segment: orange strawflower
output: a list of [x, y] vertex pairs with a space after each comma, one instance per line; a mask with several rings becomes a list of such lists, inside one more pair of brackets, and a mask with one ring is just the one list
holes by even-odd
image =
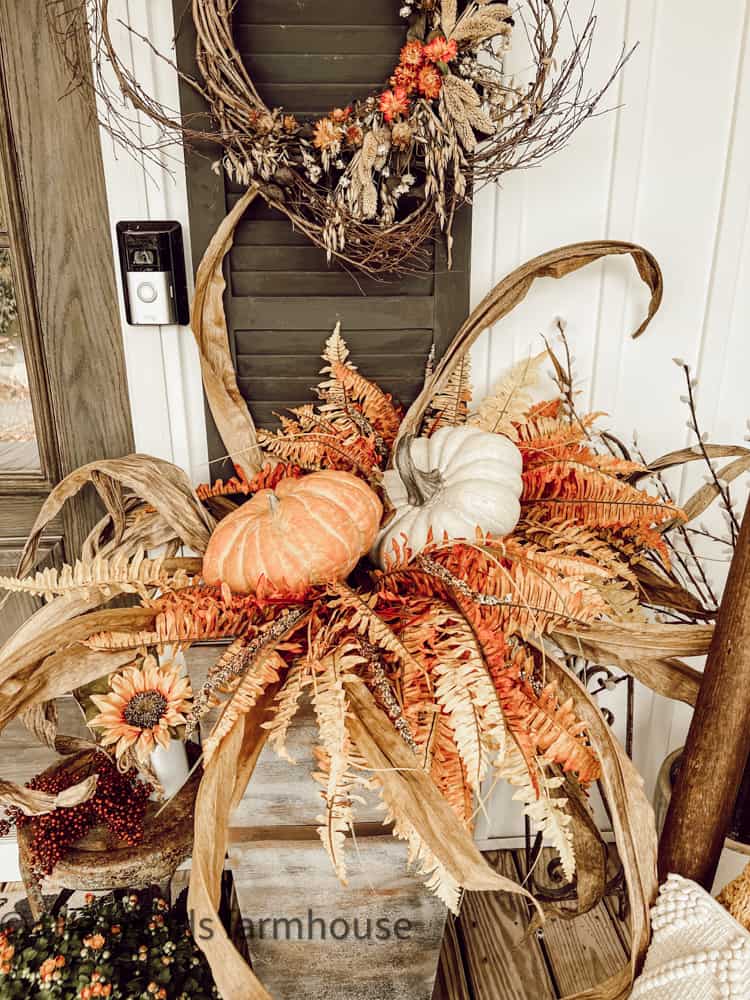
[[391, 87], [401, 87], [407, 91], [407, 93], [411, 93], [417, 88], [417, 72], [414, 67], [405, 65], [398, 65], [390, 79]]
[[349, 118], [352, 108], [348, 106], [345, 108], [334, 108], [331, 113], [330, 117], [335, 124], [343, 124]]
[[402, 65], [414, 67], [415, 69], [420, 67], [424, 60], [424, 45], [417, 39], [408, 41], [402, 49], [400, 55], [400, 61]]
[[418, 78], [418, 85], [420, 93], [426, 98], [430, 100], [436, 99], [440, 94], [442, 86], [442, 77], [439, 71], [433, 65], [427, 64], [420, 70]]
[[383, 114], [386, 121], [391, 122], [396, 118], [407, 113], [409, 109], [409, 103], [407, 91], [402, 87], [396, 87], [395, 89], [386, 91], [380, 95], [380, 109]]
[[358, 125], [351, 125], [346, 128], [345, 134], [346, 140], [349, 145], [355, 148], [361, 146], [364, 138], [364, 134], [362, 128]]
[[159, 666], [153, 656], [147, 656], [143, 661], [142, 668], [135, 666], [128, 667], [110, 678], [111, 693], [107, 695], [92, 695], [92, 700], [100, 711], [90, 722], [91, 726], [102, 730], [102, 746], [115, 745], [118, 758], [132, 747], [140, 759], [146, 759], [157, 746], [168, 747], [170, 739], [170, 727], [176, 727], [186, 723], [186, 714], [192, 708], [190, 680], [180, 675], [180, 665], [170, 663]]
[[329, 118], [322, 118], [315, 123], [313, 142], [316, 148], [323, 150], [328, 149], [340, 142], [342, 135], [341, 129]]
[[437, 36], [425, 47], [424, 52], [425, 58], [432, 62], [439, 62], [448, 63], [456, 57], [457, 53], [457, 43], [455, 39], [447, 40], [441, 36]]

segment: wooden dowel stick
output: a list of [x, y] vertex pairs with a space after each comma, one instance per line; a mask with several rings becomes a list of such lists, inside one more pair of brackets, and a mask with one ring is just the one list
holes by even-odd
[[739, 535], [682, 760], [666, 819], [659, 850], [659, 880], [674, 872], [694, 880], [709, 890], [713, 882], [743, 774], [750, 754], [750, 499]]

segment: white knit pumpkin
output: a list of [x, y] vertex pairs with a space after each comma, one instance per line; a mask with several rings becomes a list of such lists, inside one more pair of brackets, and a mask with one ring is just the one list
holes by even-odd
[[522, 458], [518, 449], [508, 438], [470, 426], [442, 427], [429, 438], [402, 438], [394, 457], [396, 468], [384, 472], [384, 487], [388, 498], [395, 511], [373, 546], [370, 557], [382, 567], [393, 557], [395, 543], [402, 549], [405, 541], [415, 555], [426, 546], [430, 529], [435, 542], [441, 542], [445, 536], [452, 539], [474, 538], [477, 530], [499, 536], [509, 534], [518, 522], [520, 509]]

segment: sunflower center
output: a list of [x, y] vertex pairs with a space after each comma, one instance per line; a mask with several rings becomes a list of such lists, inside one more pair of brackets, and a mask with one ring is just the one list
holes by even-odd
[[167, 709], [167, 699], [159, 692], [154, 690], [136, 693], [130, 700], [123, 713], [125, 721], [130, 725], [142, 729], [152, 729], [157, 725]]

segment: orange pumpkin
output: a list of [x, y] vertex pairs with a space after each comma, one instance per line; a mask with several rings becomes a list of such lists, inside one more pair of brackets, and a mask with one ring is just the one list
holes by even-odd
[[221, 521], [211, 537], [203, 561], [203, 577], [208, 584], [226, 583], [234, 593], [255, 592], [262, 577], [277, 589], [295, 592], [308, 586], [345, 578], [372, 545], [380, 525], [382, 510], [381, 501], [365, 482], [350, 473], [338, 471], [320, 471], [303, 477], [282, 479], [274, 490], [264, 489]]

